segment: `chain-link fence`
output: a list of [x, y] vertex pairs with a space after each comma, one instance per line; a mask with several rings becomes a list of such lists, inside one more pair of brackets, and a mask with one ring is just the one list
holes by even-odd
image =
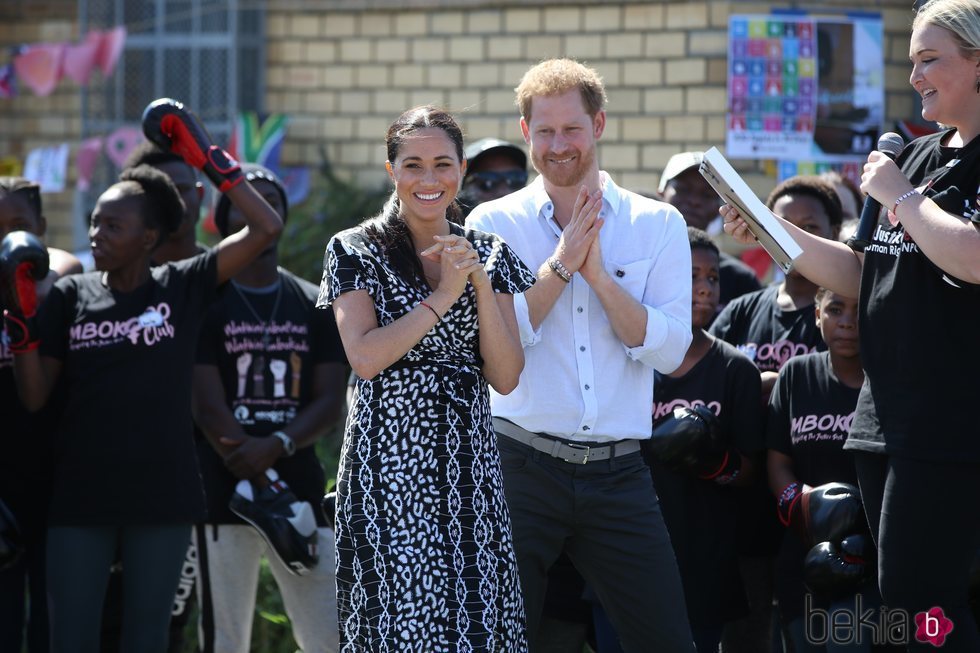
[[[104, 85], [83, 90], [81, 101], [81, 137], [107, 136], [126, 126], [139, 129], [141, 113], [148, 103], [159, 97], [171, 97], [181, 100], [201, 118], [216, 143], [227, 146], [232, 131], [234, 118], [239, 111], [262, 109], [264, 70], [264, 0], [79, 0], [80, 32], [122, 25], [127, 29], [125, 48], [118, 61], [116, 72]], [[85, 248], [87, 216], [99, 195], [118, 175], [119, 169], [113, 161], [103, 156], [88, 191], [77, 191], [73, 210], [75, 248]], [[115, 145], [125, 147], [128, 143], [121, 141]]]

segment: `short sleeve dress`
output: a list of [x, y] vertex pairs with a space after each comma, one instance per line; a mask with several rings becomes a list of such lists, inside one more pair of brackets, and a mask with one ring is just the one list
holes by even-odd
[[[476, 298], [471, 285], [434, 328], [400, 360], [370, 380], [358, 379], [346, 426], [338, 473], [336, 529], [338, 602], [342, 649], [345, 653], [423, 650], [440, 653], [471, 651], [516, 652], [527, 650], [523, 605], [490, 410], [488, 388], [481, 371]], [[343, 293], [365, 289], [374, 301], [379, 326], [388, 325], [417, 306], [431, 292], [401, 277], [379, 244], [358, 227], [336, 234], [328, 244], [318, 306], [327, 306]], [[495, 292], [515, 294], [530, 288], [535, 276], [497, 236], [450, 224], [453, 233], [467, 237], [485, 265]]]

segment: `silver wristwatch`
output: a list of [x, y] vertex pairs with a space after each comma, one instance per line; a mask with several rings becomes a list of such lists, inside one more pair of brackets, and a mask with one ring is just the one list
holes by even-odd
[[296, 445], [293, 439], [285, 433], [281, 431], [276, 431], [270, 434], [280, 440], [283, 446], [283, 457], [289, 457], [295, 454], [296, 450]]

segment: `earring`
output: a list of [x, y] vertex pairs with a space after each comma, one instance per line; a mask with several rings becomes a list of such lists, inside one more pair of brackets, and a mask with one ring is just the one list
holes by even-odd
[[980, 94], [980, 77], [978, 77], [976, 83], [976, 93], [979, 94]]

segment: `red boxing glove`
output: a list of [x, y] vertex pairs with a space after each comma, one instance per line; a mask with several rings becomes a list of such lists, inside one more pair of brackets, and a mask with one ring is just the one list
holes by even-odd
[[244, 177], [237, 161], [222, 149], [212, 144], [212, 139], [196, 116], [179, 101], [168, 98], [160, 98], [149, 104], [143, 112], [142, 126], [145, 137], [162, 149], [179, 155], [191, 166], [204, 172], [221, 192], [226, 192], [243, 181]]
[[0, 244], [0, 291], [5, 308], [4, 313], [5, 328], [11, 353], [18, 354], [36, 349], [39, 344], [36, 325], [37, 299], [36, 282], [44, 279], [48, 275], [49, 263], [47, 249], [35, 235], [24, 231], [16, 231], [7, 235]]

